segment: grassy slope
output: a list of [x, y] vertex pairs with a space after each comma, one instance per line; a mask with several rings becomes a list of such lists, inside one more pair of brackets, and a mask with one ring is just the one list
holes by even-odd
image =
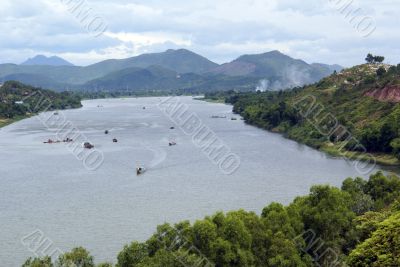
[[[244, 116], [248, 123], [276, 132], [281, 132], [290, 138], [334, 155], [339, 156], [343, 154], [339, 148], [341, 143], [334, 140], [328, 140], [326, 136], [321, 135], [311, 122], [300, 116], [298, 111], [293, 108], [296, 102], [307, 96], [313, 96], [321, 106], [324, 114], [331, 114], [338, 119], [339, 123], [347, 128], [356, 139], [362, 140], [365, 135], [365, 131], [369, 129], [381, 129], [385, 123], [399, 125], [400, 106], [398, 103], [384, 102], [365, 96], [366, 92], [376, 89], [380, 89], [390, 85], [400, 85], [400, 72], [391, 71], [380, 77], [375, 74], [378, 66], [365, 64], [344, 70], [340, 73], [328, 77], [313, 85], [295, 89], [291, 92], [246, 94], [233, 95], [227, 96], [227, 102], [234, 104], [234, 110]], [[369, 150], [380, 164], [393, 165], [400, 165], [399, 161], [392, 151]], [[367, 154], [361, 155], [355, 152], [349, 152], [347, 156], [358, 156], [358, 159], [368, 159]]]

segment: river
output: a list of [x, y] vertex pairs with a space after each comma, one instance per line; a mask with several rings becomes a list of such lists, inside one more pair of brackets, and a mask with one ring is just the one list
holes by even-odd
[[[240, 119], [232, 120], [231, 106], [194, 100], [190, 97], [183, 97], [179, 100], [189, 107], [189, 111], [199, 117], [232, 152], [240, 158], [240, 167], [230, 175], [225, 174], [209, 157], [194, 144], [191, 136], [187, 135], [158, 108], [158, 104], [166, 98], [138, 98], [83, 101], [83, 108], [59, 112], [70, 126], [87, 138], [104, 157], [104, 161], [94, 170], [87, 169], [66, 144], [43, 144], [50, 138], [56, 139], [57, 126], [49, 127], [48, 123], [33, 117], [0, 129], [0, 223], [0, 257], [2, 266], [20, 266], [26, 258], [40, 252], [29, 247], [29, 234], [38, 233], [47, 239], [52, 248], [67, 251], [76, 246], [82, 246], [91, 251], [97, 262], [108, 261], [115, 262], [117, 254], [126, 244], [134, 240], [145, 241], [155, 230], [157, 225], [168, 222], [200, 219], [217, 211], [228, 211], [242, 208], [260, 213], [263, 207], [273, 201], [288, 204], [297, 196], [307, 194], [313, 184], [329, 184], [337, 186], [347, 177], [360, 176], [355, 167], [344, 160], [330, 157], [325, 154], [275, 134], [247, 125]], [[147, 172], [140, 176], [136, 175], [136, 166], [147, 166]], [[213, 114], [227, 118], [212, 119]], [[177, 146], [168, 146], [170, 141], [176, 142]], [[119, 143], [113, 143], [112, 138], [117, 138]]]

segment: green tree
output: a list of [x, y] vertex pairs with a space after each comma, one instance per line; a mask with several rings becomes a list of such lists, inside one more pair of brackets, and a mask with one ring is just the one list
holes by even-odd
[[397, 213], [378, 225], [378, 229], [373, 233], [371, 237], [361, 244], [353, 251], [349, 254], [348, 262], [350, 266], [359, 267], [370, 267], [393, 266], [400, 266], [400, 258], [399, 254], [400, 250], [400, 213]]
[[381, 56], [374, 56], [374, 61], [377, 63], [382, 63], [385, 59], [385, 57]]
[[45, 257], [43, 258], [30, 258], [21, 266], [24, 267], [52, 267], [54, 266], [50, 257]]
[[385, 76], [383, 75], [387, 73], [387, 72], [385, 68], [383, 67], [379, 67], [377, 71], [376, 72], [378, 77], [380, 77]]
[[366, 58], [367, 59], [365, 59], [367, 63], [374, 63], [374, 56], [370, 53], [369, 53]]
[[59, 258], [57, 262], [56, 263], [56, 267], [73, 267], [77, 266], [82, 267], [95, 267], [93, 258], [87, 250], [81, 247], [77, 247], [79, 248], [74, 248], [72, 251], [59, 256]]
[[126, 245], [123, 250], [119, 253], [118, 257], [117, 267], [131, 267], [136, 266], [144, 260], [148, 255], [147, 249], [146, 245], [136, 242], [134, 242], [129, 245]]
[[375, 210], [379, 210], [389, 205], [394, 201], [400, 197], [400, 178], [394, 175], [385, 176], [382, 172], [375, 173], [377, 174], [372, 175], [366, 185], [366, 191], [372, 198], [375, 202]]

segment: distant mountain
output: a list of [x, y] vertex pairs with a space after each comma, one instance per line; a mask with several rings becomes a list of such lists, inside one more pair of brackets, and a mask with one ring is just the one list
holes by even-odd
[[335, 70], [339, 70], [341, 66], [332, 66], [321, 64], [308, 64], [301, 60], [297, 60], [283, 54], [278, 51], [274, 51], [258, 55], [244, 55], [230, 63], [219, 65], [197, 54], [185, 49], [170, 50], [160, 53], [145, 54], [125, 59], [116, 59], [108, 60], [84, 67], [65, 65], [48, 65], [57, 64], [48, 58], [44, 59], [40, 56], [30, 60], [23, 65], [7, 64], [0, 64], [0, 81], [16, 80], [45, 88], [59, 90], [74, 89], [78, 90], [87, 89], [94, 90], [100, 88], [111, 90], [119, 90], [123, 89], [136, 90], [149, 89], [164, 90], [185, 89], [195, 92], [219, 90], [229, 90], [233, 89], [247, 91], [257, 89], [262, 91], [284, 89], [311, 83], [329, 75]]
[[116, 72], [111, 73], [105, 76], [88, 82], [81, 87], [87, 90], [132, 90], [136, 91], [145, 90], [169, 90], [180, 89], [189, 85], [189, 84], [197, 79], [202, 80], [201, 76], [197, 74], [178, 74], [177, 72], [158, 66], [151, 66], [147, 68], [138, 68], [136, 67], [124, 69]]
[[21, 73], [14, 73], [16, 74], [12, 74], [4, 76], [1, 80], [8, 81], [18, 81], [22, 83], [31, 85], [32, 86], [46, 88], [62, 88], [62, 90], [67, 90], [69, 89], [67, 84], [62, 84], [55, 81], [48, 76], [43, 74]]
[[180, 73], [195, 73], [200, 74], [209, 71], [218, 66], [219, 65], [197, 54], [185, 49], [171, 50], [173, 49], [160, 53], [145, 54], [130, 58], [118, 60], [107, 60], [87, 67], [87, 69], [94, 72], [103, 70], [114, 71], [135, 67], [140, 68], [146, 68], [152, 66], [159, 66]]
[[73, 66], [73, 64], [57, 56], [47, 57], [43, 55], [37, 55], [36, 57], [31, 58], [20, 64], [23, 65], [39, 65], [44, 66], [42, 65], [53, 66]]
[[247, 77], [232, 77], [221, 75], [206, 76], [194, 73], [187, 73], [183, 74], [158, 66], [151, 66], [147, 68], [130, 68], [111, 73], [103, 77], [89, 81], [80, 87], [79, 89], [101, 91], [105, 90], [118, 91], [124, 90], [135, 91], [140, 91], [149, 90], [153, 91], [172, 90], [183, 90], [194, 93], [203, 92], [207, 92], [215, 90], [224, 90], [231, 89], [248, 91], [249, 90], [254, 90], [254, 86], [258, 81], [258, 79]]
[[328, 69], [332, 72], [337, 71], [335, 72], [339, 72], [343, 70], [344, 68], [341, 66], [336, 64], [332, 65], [325, 64], [319, 63], [312, 63], [311, 65], [318, 68], [321, 68], [322, 71], [326, 71]]
[[333, 73], [335, 70], [339, 71], [343, 68], [337, 65], [333, 66], [322, 64], [308, 64], [302, 60], [294, 59], [277, 51], [272, 51], [264, 54], [248, 55], [244, 55], [233, 61], [217, 67], [210, 72], [212, 74], [221, 74], [229, 76], [244, 76], [259, 77], [261, 82], [262, 90], [275, 90], [288, 88], [313, 83]]

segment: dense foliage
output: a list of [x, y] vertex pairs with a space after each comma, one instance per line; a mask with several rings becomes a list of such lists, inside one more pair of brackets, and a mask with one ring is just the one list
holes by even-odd
[[[324, 134], [315, 124], [323, 124], [323, 116], [332, 115], [341, 126], [345, 127], [355, 140], [359, 141], [363, 149], [351, 142], [346, 144], [345, 148], [350, 151], [362, 150], [376, 154], [382, 153], [394, 155], [391, 163], [398, 164], [394, 157], [400, 158], [400, 107], [399, 100], [390, 98], [400, 92], [400, 66], [391, 66], [380, 64], [365, 64], [348, 69], [328, 77], [313, 85], [295, 89], [290, 91], [225, 94], [225, 101], [234, 105], [234, 111], [242, 115], [248, 123], [270, 130], [285, 133], [288, 137], [317, 148], [328, 149], [332, 150], [336, 147], [340, 147], [345, 138], [336, 133]], [[295, 104], [311, 95], [316, 101], [315, 105], [316, 109], [311, 111], [307, 118], [300, 113]], [[213, 98], [220, 97], [220, 94], [208, 94], [206, 98]], [[375, 94], [374, 98], [370, 94]]]
[[[216, 266], [294, 266], [342, 266], [345, 262], [352, 266], [399, 266], [400, 240], [400, 178], [392, 175], [386, 176], [382, 173], [376, 173], [367, 181], [360, 178], [349, 178], [344, 181], [341, 189], [325, 185], [312, 187], [309, 195], [296, 198], [289, 206], [273, 203], [264, 208], [260, 215], [242, 210], [225, 213], [220, 212], [193, 223], [186, 221], [174, 225], [166, 224], [159, 226], [155, 234], [144, 243], [134, 242], [125, 246], [118, 256], [116, 267], [154, 267], [207, 266], [207, 262]], [[67, 267], [71, 266], [94, 267], [93, 257], [84, 248], [76, 248], [70, 252], [62, 255], [53, 264], [49, 258], [28, 259], [22, 267]], [[109, 267], [113, 265], [108, 262], [96, 266]]]
[[24, 117], [29, 113], [35, 113], [47, 110], [58, 110], [70, 108], [76, 108], [81, 107], [81, 100], [79, 96], [66, 92], [58, 93], [48, 90], [37, 88], [20, 83], [18, 82], [10, 81], [3, 84], [0, 88], [0, 119], [12, 119], [18, 116]]

